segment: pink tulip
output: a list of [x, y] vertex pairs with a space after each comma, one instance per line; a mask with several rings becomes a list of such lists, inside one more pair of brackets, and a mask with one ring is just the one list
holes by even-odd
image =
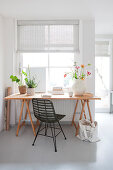
[[92, 75], [90, 74], [92, 73], [87, 71], [87, 75]]
[[81, 67], [77, 66], [74, 68], [78, 69]]

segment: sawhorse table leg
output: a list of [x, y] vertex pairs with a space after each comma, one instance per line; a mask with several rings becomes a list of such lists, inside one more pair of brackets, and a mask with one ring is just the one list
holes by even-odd
[[72, 127], [74, 125], [76, 129], [76, 123], [74, 122], [76, 113], [77, 108], [78, 104], [78, 100], [77, 99], [74, 112], [72, 122]]
[[[85, 100], [81, 100], [82, 108], [82, 109], [79, 120], [81, 120], [83, 116], [83, 112], [84, 113], [84, 117], [86, 120], [85, 108], [86, 102], [87, 104], [88, 111], [89, 113], [90, 121], [93, 122], [92, 118], [89, 104], [89, 100], [87, 99], [83, 99]], [[76, 129], [75, 137], [76, 136], [77, 136], [79, 132], [79, 124], [78, 122], [78, 127], [76, 124], [74, 120], [75, 120], [76, 110], [77, 110], [78, 102], [80, 100], [77, 100], [74, 112], [72, 121], [72, 125], [74, 125]]]
[[[33, 131], [35, 137], [36, 136], [35, 127], [32, 120], [31, 114], [29, 108], [29, 100], [27, 100], [23, 99], [22, 101], [21, 110], [19, 118], [18, 126], [17, 129], [16, 136], [18, 136], [19, 131], [21, 127], [25, 125], [25, 120], [27, 119], [27, 115], [29, 115], [30, 120]], [[26, 109], [27, 107], [25, 117], [23, 122], [21, 124], [22, 115], [23, 111], [24, 103], [26, 103]], [[36, 125], [39, 125], [39, 121], [37, 119]]]
[[[84, 100], [84, 103], [82, 105], [82, 109], [79, 120], [81, 120], [83, 116], [85, 106], [86, 102], [86, 100]], [[79, 132], [79, 124], [78, 122], [78, 127], [77, 125], [75, 136], [77, 136]]]
[[17, 137], [19, 132], [20, 126], [20, 124], [22, 116], [24, 104], [25, 100], [22, 100], [21, 110], [19, 118], [19, 119], [17, 130], [16, 135]]

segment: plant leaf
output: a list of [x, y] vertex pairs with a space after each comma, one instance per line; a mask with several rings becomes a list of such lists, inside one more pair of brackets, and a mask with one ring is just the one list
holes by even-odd
[[27, 73], [22, 70], [22, 74], [26, 76], [27, 76]]
[[75, 79], [77, 79], [77, 73], [75, 71]]
[[24, 79], [26, 83], [28, 82], [28, 78], [26, 78]]

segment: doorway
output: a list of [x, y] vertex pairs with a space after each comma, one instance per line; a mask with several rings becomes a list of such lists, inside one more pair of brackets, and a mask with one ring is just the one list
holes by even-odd
[[111, 79], [112, 75], [111, 74], [111, 66], [112, 60], [111, 62], [112, 56], [111, 50], [112, 45], [112, 41], [111, 40], [99, 39], [95, 41], [95, 95], [101, 97], [101, 100], [95, 103], [96, 112], [110, 112], [110, 95]]

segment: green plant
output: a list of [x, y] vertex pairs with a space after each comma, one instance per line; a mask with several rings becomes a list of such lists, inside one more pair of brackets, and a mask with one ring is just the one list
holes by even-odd
[[12, 81], [12, 82], [16, 82], [19, 86], [23, 86], [24, 84], [23, 79], [23, 75], [26, 76], [27, 76], [27, 73], [22, 70], [22, 72], [20, 76], [20, 79], [16, 76], [11, 75], [10, 78]]
[[35, 78], [34, 77], [31, 79], [25, 78], [26, 86], [27, 84], [28, 88], [35, 88], [39, 85], [35, 82]]
[[26, 76], [25, 81], [25, 82], [29, 89], [30, 88], [36, 88], [38, 85], [35, 80], [35, 77], [32, 77], [31, 79], [31, 74], [29, 64], [28, 66], [28, 75], [24, 75]]
[[17, 76], [10, 75], [12, 76], [9, 77], [13, 80], [11, 81], [14, 82], [19, 83], [20, 81], [21, 80], [17, 78]]

